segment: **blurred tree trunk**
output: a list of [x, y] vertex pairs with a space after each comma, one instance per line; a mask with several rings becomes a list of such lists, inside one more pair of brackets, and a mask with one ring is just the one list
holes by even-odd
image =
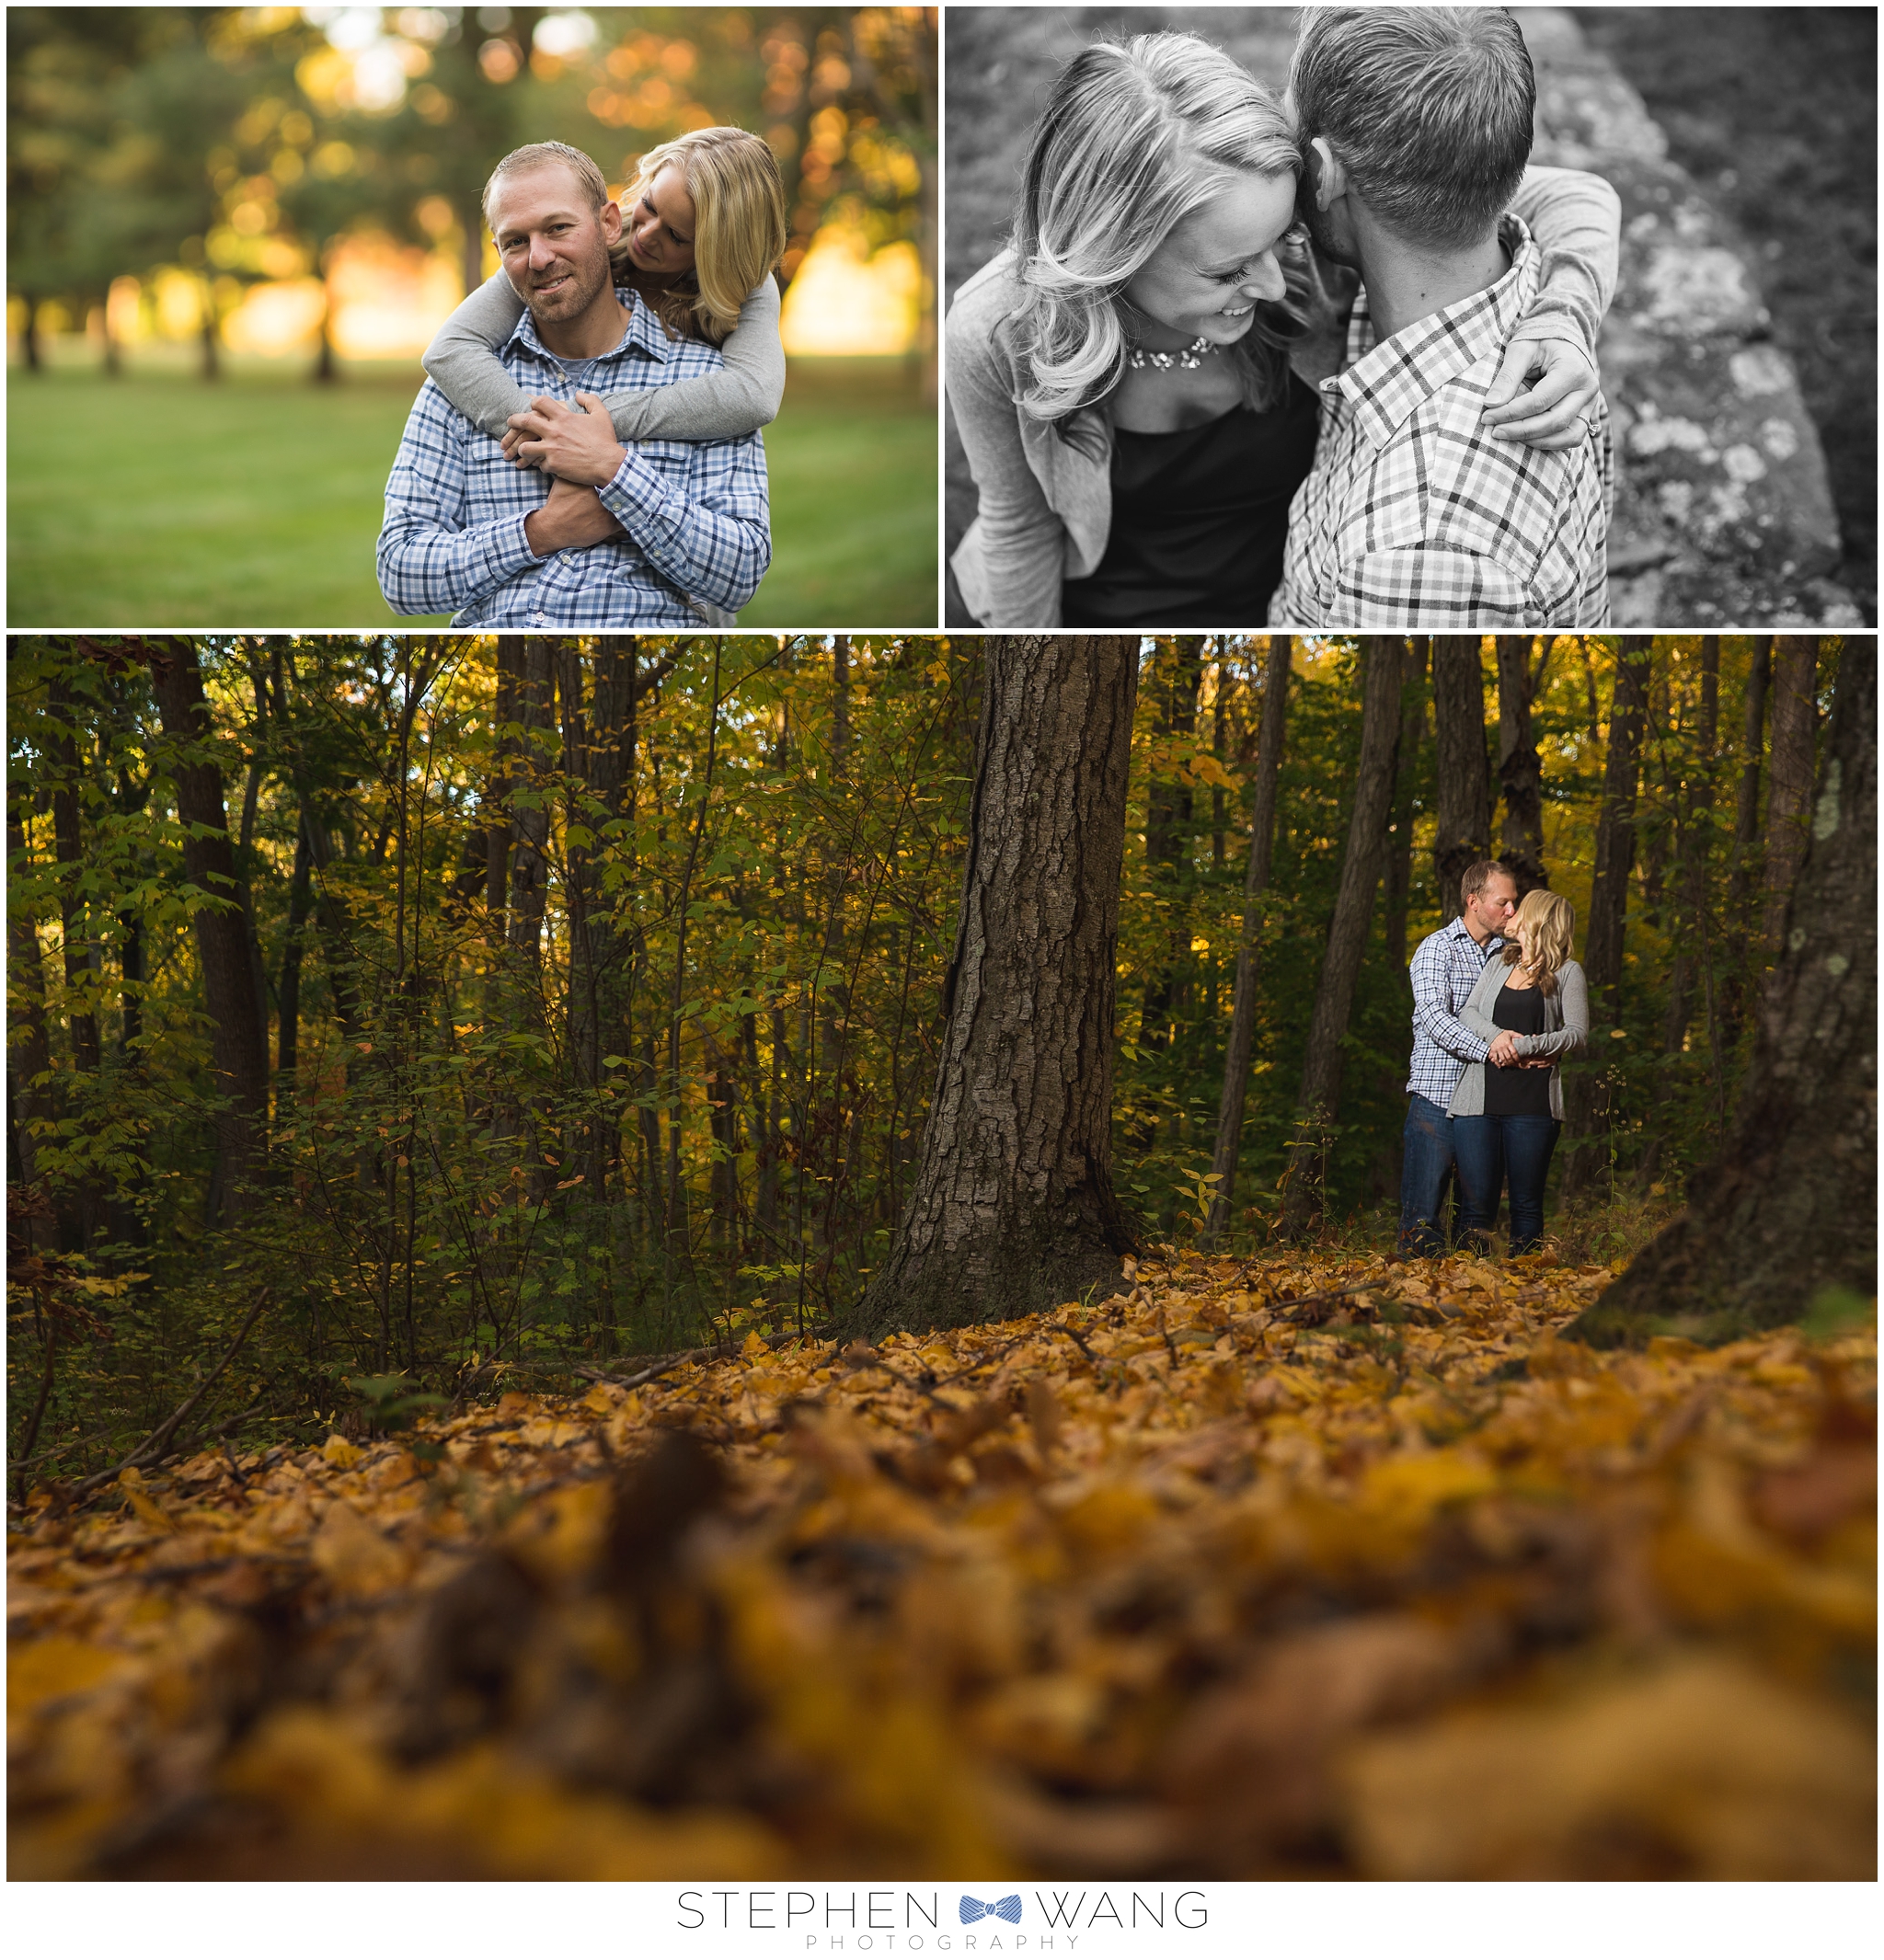
[[1806, 848], [1808, 816], [1813, 779], [1813, 754], [1817, 725], [1816, 693], [1818, 644], [1815, 637], [1782, 636], [1774, 642], [1771, 757], [1764, 856], [1764, 899], [1760, 938], [1764, 957], [1770, 961], [1782, 951], [1784, 922]]
[[1532, 724], [1533, 705], [1550, 656], [1551, 637], [1503, 634], [1496, 637], [1499, 712], [1499, 776], [1505, 809], [1499, 861], [1511, 872], [1521, 899], [1531, 890], [1548, 887], [1549, 880], [1544, 861], [1540, 755], [1535, 748]]
[[1260, 900], [1269, 888], [1292, 643], [1286, 634], [1268, 636], [1260, 711], [1257, 765], [1235, 987], [1212, 1165], [1216, 1178], [1202, 1240], [1212, 1246], [1228, 1223], [1254, 1044], [1261, 969]]
[[1608, 1179], [1607, 1143], [1614, 1111], [1607, 1073], [1609, 1030], [1619, 1023], [1628, 883], [1633, 862], [1640, 751], [1647, 715], [1652, 640], [1635, 636], [1619, 642], [1610, 718], [1603, 792], [1595, 841], [1594, 869], [1583, 961], [1590, 996], [1591, 1053], [1582, 1066], [1565, 1072], [1567, 1155], [1561, 1190], [1566, 1204], [1584, 1196]]
[[1786, 920], [1793, 923], [1765, 998], [1750, 1072], [1723, 1154], [1691, 1182], [1688, 1206], [1568, 1332], [1597, 1345], [1636, 1344], [1663, 1328], [1717, 1341], [1797, 1320], [1826, 1287], [1870, 1296], [1876, 1289], [1877, 662], [1855, 650], [1842, 660], [1806, 852]]
[[1282, 1218], [1283, 1232], [1298, 1235], [1319, 1220], [1324, 1193], [1325, 1160], [1340, 1106], [1341, 1056], [1384, 854], [1385, 828], [1393, 790], [1395, 749], [1400, 713], [1404, 642], [1388, 636], [1370, 636], [1361, 642], [1365, 665], [1361, 746], [1356, 787], [1340, 879], [1310, 1023]]
[[[267, 1049], [261, 1003], [256, 994], [247, 921], [235, 894], [238, 890], [220, 768], [201, 754], [190, 761], [179, 752], [172, 761], [186, 877], [191, 884], [223, 902], [198, 910], [194, 923], [217, 1088], [229, 1105], [217, 1119], [218, 1150], [212, 1213], [233, 1223], [252, 1205], [252, 1187], [261, 1167], [267, 1116]], [[152, 643], [155, 688], [166, 736], [181, 751], [199, 749], [212, 737], [212, 721], [194, 645], [184, 638]]]
[[989, 638], [969, 841], [956, 940], [944, 991], [942, 1048], [915, 1178], [890, 1255], [853, 1317], [871, 1334], [1014, 1318], [1120, 1283], [1120, 1257], [1135, 1250], [1135, 1232], [1112, 1187], [1110, 1119], [1118, 927], [1129, 758], [1139, 664], [1137, 636], [1003, 636]]
[[1461, 878], [1469, 866], [1491, 855], [1491, 806], [1487, 752], [1480, 636], [1435, 636], [1432, 641], [1432, 683], [1435, 731], [1437, 817], [1432, 855], [1443, 923], [1462, 914]]

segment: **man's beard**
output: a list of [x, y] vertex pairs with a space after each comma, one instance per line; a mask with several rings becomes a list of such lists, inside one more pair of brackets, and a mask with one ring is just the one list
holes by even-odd
[[585, 265], [565, 264], [567, 278], [563, 286], [549, 295], [539, 294], [534, 287], [524, 295], [525, 303], [533, 316], [542, 322], [559, 323], [582, 315], [611, 279], [611, 269], [605, 247], [597, 254], [594, 260]]

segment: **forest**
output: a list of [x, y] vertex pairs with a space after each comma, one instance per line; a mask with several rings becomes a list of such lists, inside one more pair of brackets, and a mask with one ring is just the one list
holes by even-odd
[[[384, 636], [15, 636], [8, 663], [8, 1461], [18, 1732], [12, 1855], [22, 1876], [741, 1877], [879, 1873], [1372, 1877], [1858, 1877], [1871, 1867], [1865, 1689], [1875, 1656], [1875, 658], [1833, 637]], [[1542, 1251], [1407, 1257], [1396, 1235], [1413, 947], [1458, 912], [1461, 870], [1484, 857], [1570, 899], [1592, 1006], [1589, 1060], [1570, 1069]]]
[[[479, 1394], [501, 1380], [546, 1385], [626, 1356], [831, 1324], [884, 1267], [913, 1179], [937, 1061], [966, 851], [986, 644], [972, 637], [484, 638], [15, 639], [9, 662], [8, 1174], [17, 1237], [45, 1278], [11, 1329], [9, 1459], [86, 1474], [132, 1429], [154, 1427], [265, 1295], [257, 1324], [191, 1424], [258, 1434], [371, 1416], [373, 1393]], [[1817, 751], [1842, 653], [1835, 639], [1522, 639], [1396, 643], [1364, 701], [1355, 645], [1229, 637], [1146, 642], [1129, 735], [1109, 1129], [1118, 1201], [1137, 1241], [1253, 1248], [1284, 1238], [1390, 1245], [1410, 1026], [1406, 962], [1420, 937], [1457, 912], [1459, 872], [1487, 855], [1571, 899], [1599, 1025], [1573, 1089], [1552, 1221], [1566, 1251], [1609, 1262], [1642, 1245], [1722, 1143], [1807, 839]]]

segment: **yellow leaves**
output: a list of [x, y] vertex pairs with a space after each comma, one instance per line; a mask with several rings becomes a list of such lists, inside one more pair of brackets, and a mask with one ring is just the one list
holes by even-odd
[[1346, 1767], [1351, 1825], [1365, 1868], [1387, 1879], [1821, 1879], [1855, 1876], [1873, 1862], [1873, 1759], [1861, 1727], [1823, 1699], [1791, 1691], [1731, 1660], [1693, 1654], [1676, 1658], [1645, 1679], [1595, 1684], [1558, 1706], [1481, 1708], [1442, 1719], [1412, 1736], [1381, 1737], [1356, 1749]]
[[130, 1665], [126, 1655], [70, 1637], [58, 1635], [22, 1645], [9, 1654], [6, 1685], [9, 1722], [36, 1711], [47, 1702], [87, 1691]]
[[142, 1473], [134, 1468], [127, 1468], [120, 1473], [118, 1481], [128, 1507], [141, 1521], [157, 1530], [167, 1533], [176, 1530], [175, 1521], [144, 1492]]
[[409, 1558], [342, 1499], [329, 1504], [312, 1540], [311, 1553], [315, 1565], [337, 1591], [366, 1596], [402, 1585], [409, 1570]]
[[[1606, 1283], [1603, 1271], [1287, 1254], [1258, 1261], [1145, 1258], [1124, 1298], [850, 1349], [746, 1336], [735, 1355], [573, 1399], [518, 1393], [429, 1427], [443, 1461], [343, 1439], [235, 1482], [218, 1456], [121, 1485], [132, 1516], [28, 1514], [12, 1560], [16, 1682], [35, 1703], [15, 1756], [23, 1870], [96, 1876], [98, 1847], [188, 1796], [250, 1805], [300, 1875], [794, 1878], [831, 1869], [1407, 1877], [1860, 1875], [1864, 1709], [1845, 1698], [1875, 1640], [1875, 1336], [1867, 1327], [1812, 1345], [1787, 1332], [1708, 1351], [1672, 1338], [1642, 1354], [1595, 1354], [1557, 1333]], [[320, 1705], [268, 1704], [238, 1750], [213, 1712], [218, 1683], [306, 1680]], [[263, 1600], [281, 1665], [244, 1658]]]

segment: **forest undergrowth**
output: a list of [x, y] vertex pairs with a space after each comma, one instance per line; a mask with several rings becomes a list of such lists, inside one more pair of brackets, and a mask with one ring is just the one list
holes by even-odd
[[37, 1489], [9, 1542], [11, 1876], [782, 1880], [874, 1876], [1856, 1879], [1874, 1874], [1876, 1336], [1868, 1306], [1828, 1299], [1805, 1325], [1711, 1350], [1667, 1335], [1637, 1352], [1596, 1352], [1559, 1334], [1609, 1283], [1609, 1267], [1298, 1252], [1241, 1260], [1168, 1251], [1125, 1273], [1130, 1292], [1012, 1323], [852, 1347], [748, 1334], [741, 1353], [648, 1364], [579, 1398], [518, 1393], [381, 1436], [173, 1461], [93, 1494]]

